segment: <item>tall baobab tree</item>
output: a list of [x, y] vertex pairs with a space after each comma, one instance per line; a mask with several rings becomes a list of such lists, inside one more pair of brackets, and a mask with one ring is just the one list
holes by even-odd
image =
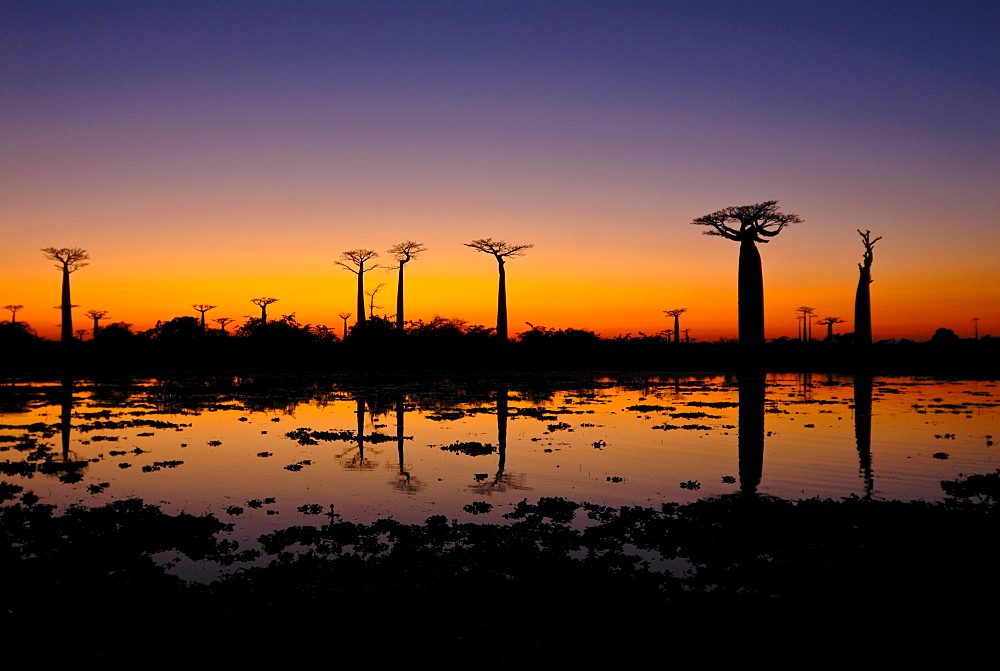
[[838, 317], [828, 316], [817, 321], [817, 324], [827, 326], [827, 333], [826, 342], [833, 342], [833, 328], [835, 324], [844, 322], [844, 320]]
[[396, 304], [396, 326], [399, 331], [403, 331], [404, 317], [404, 265], [422, 253], [427, 251], [423, 244], [412, 241], [407, 241], [393, 246], [386, 252], [393, 256], [398, 265], [398, 278]]
[[92, 339], [96, 340], [98, 338], [99, 330], [99, 321], [107, 316], [108, 312], [109, 311], [92, 309], [86, 312], [85, 316], [93, 320], [93, 324]]
[[338, 315], [343, 321], [343, 339], [347, 340], [346, 339], [347, 335], [347, 321], [353, 314], [349, 312], [343, 312]]
[[863, 256], [863, 262], [858, 264], [859, 272], [859, 279], [856, 293], [854, 323], [855, 331], [855, 346], [865, 348], [872, 346], [871, 301], [870, 297], [871, 267], [873, 260], [873, 248], [876, 242], [881, 240], [881, 236], [872, 239], [870, 231], [863, 232], [858, 228], [858, 232], [862, 239], [865, 250]]
[[217, 318], [213, 320], [215, 322], [219, 324], [220, 328], [223, 332], [227, 334], [226, 327], [229, 323], [233, 322], [233, 318], [224, 317], [220, 317], [222, 318]]
[[376, 263], [365, 269], [365, 263], [379, 255], [376, 251], [367, 249], [356, 249], [342, 252], [340, 259], [336, 264], [356, 274], [357, 278], [357, 307], [358, 313], [356, 325], [363, 324], [366, 320], [364, 299], [365, 295], [363, 278], [364, 273], [379, 267]]
[[2, 308], [11, 312], [11, 324], [17, 324], [16, 313], [20, 310], [25, 306], [18, 304], [10, 304], [3, 307], [5, 308]]
[[62, 313], [61, 334], [61, 342], [67, 343], [74, 341], [74, 334], [72, 322], [72, 310], [73, 306], [70, 297], [70, 286], [69, 275], [79, 269], [88, 265], [87, 261], [89, 257], [88, 253], [82, 248], [59, 248], [49, 247], [41, 250], [49, 260], [57, 262], [55, 267], [62, 271], [62, 299], [60, 307]]
[[681, 308], [677, 309], [664, 311], [665, 315], [674, 317], [674, 323], [673, 334], [675, 343], [680, 343], [680, 335], [681, 331], [679, 327], [679, 319], [680, 315], [687, 311], [687, 308]]
[[218, 307], [214, 305], [202, 304], [193, 304], [192, 308], [201, 313], [201, 326], [204, 334], [207, 330], [205, 313], [210, 310]]
[[490, 238], [474, 240], [470, 243], [465, 243], [466, 246], [481, 252], [493, 255], [497, 261], [499, 274], [498, 289], [497, 323], [496, 330], [498, 339], [503, 343], [507, 343], [508, 337], [506, 289], [505, 280], [505, 259], [523, 255], [524, 250], [532, 248], [534, 244], [510, 244], [501, 240], [495, 241]]
[[[980, 320], [980, 318], [976, 317], [971, 320], [974, 324], [974, 338], [977, 342], [979, 340], [978, 323]], [[8, 305], [6, 309], [10, 309], [12, 307]], [[24, 307], [22, 306], [14, 306], [17, 307]], [[12, 324], [13, 322], [13, 316], [12, 318]]]
[[752, 346], [762, 345], [765, 341], [764, 330], [764, 307], [761, 259], [756, 243], [766, 243], [790, 224], [803, 222], [798, 215], [781, 213], [777, 208], [777, 201], [766, 201], [758, 204], [743, 206], [732, 206], [694, 220], [691, 224], [712, 227], [704, 233], [740, 242], [738, 281], [738, 305], [739, 339], [741, 344]]
[[269, 297], [259, 297], [261, 298], [250, 299], [252, 303], [258, 306], [261, 310], [261, 319], [264, 324], [267, 320], [267, 306], [279, 300], [280, 299]]
[[799, 337], [801, 341], [811, 341], [811, 326], [812, 320], [815, 314], [815, 308], [808, 306], [800, 306], [794, 311], [798, 314], [798, 319], [802, 321]]

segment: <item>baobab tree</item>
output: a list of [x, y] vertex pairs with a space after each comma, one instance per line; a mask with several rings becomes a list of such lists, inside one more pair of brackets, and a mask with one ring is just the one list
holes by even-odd
[[25, 306], [19, 304], [17, 305], [11, 304], [7, 305], [2, 308], [11, 312], [11, 316], [10, 323], [15, 325], [17, 322], [16, 317], [16, 313]]
[[356, 274], [357, 278], [357, 306], [358, 314], [356, 325], [363, 324], [366, 320], [365, 311], [364, 273], [379, 267], [376, 263], [365, 269], [365, 263], [379, 255], [376, 251], [367, 249], [356, 249], [342, 252], [340, 259], [336, 264]]
[[404, 315], [404, 265], [427, 250], [423, 244], [412, 241], [408, 241], [391, 246], [387, 253], [393, 256], [398, 265], [398, 276], [396, 306], [396, 326], [398, 330], [403, 331]]
[[767, 243], [788, 225], [803, 222], [798, 215], [781, 213], [777, 208], [777, 201], [766, 201], [758, 204], [743, 206], [732, 206], [694, 220], [692, 224], [711, 227], [705, 234], [740, 242], [738, 281], [738, 303], [739, 343], [749, 346], [758, 346], [764, 344], [764, 308], [762, 272], [760, 255], [756, 243]]
[[498, 289], [497, 323], [496, 330], [497, 336], [501, 343], [507, 343], [508, 337], [506, 288], [505, 283], [505, 259], [523, 255], [524, 250], [532, 248], [534, 244], [510, 244], [501, 240], [495, 241], [490, 238], [474, 240], [470, 243], [465, 243], [466, 246], [481, 252], [493, 255], [497, 261], [499, 274]]
[[347, 321], [353, 314], [349, 312], [343, 312], [338, 315], [343, 321], [343, 338], [346, 339], [347, 335]]
[[673, 334], [675, 343], [680, 343], [680, 335], [681, 331], [679, 327], [679, 316], [688, 310], [685, 308], [680, 308], [678, 309], [664, 311], [665, 315], [674, 317], [674, 323]]
[[872, 239], [870, 231], [863, 232], [858, 228], [858, 232], [862, 239], [865, 250], [863, 256], [863, 262], [858, 264], [859, 272], [859, 279], [856, 293], [854, 323], [855, 333], [854, 338], [856, 347], [866, 348], [872, 346], [871, 303], [870, 297], [871, 267], [873, 260], [873, 247], [876, 242], [881, 240], [881, 236]]
[[815, 312], [815, 308], [808, 306], [800, 306], [794, 311], [798, 314], [798, 319], [802, 322], [799, 337], [801, 341], [811, 341], [811, 322]]
[[201, 313], [201, 325], [203, 333], [207, 331], [205, 313], [210, 310], [218, 307], [214, 305], [202, 304], [193, 304], [192, 307], [197, 311]]
[[266, 323], [267, 319], [267, 306], [279, 300], [280, 299], [269, 297], [262, 297], [260, 298], [251, 299], [251, 302], [258, 306], [261, 310], [261, 319], [262, 323]]
[[213, 320], [215, 322], [219, 324], [220, 328], [223, 332], [223, 333], [227, 333], [226, 326], [235, 320], [231, 319], [233, 318], [223, 317], [221, 318], [217, 318]]
[[844, 322], [844, 320], [838, 317], [828, 316], [817, 321], [817, 324], [827, 326], [827, 333], [826, 342], [833, 342], [833, 328], [835, 324]]
[[59, 248], [49, 247], [41, 250], [49, 260], [57, 262], [55, 267], [62, 271], [62, 299], [60, 307], [62, 313], [61, 334], [61, 342], [67, 343], [74, 341], [74, 334], [72, 322], [72, 310], [73, 306], [70, 297], [70, 286], [69, 275], [79, 269], [88, 265], [87, 261], [89, 257], [88, 253], [82, 248]]
[[107, 316], [108, 312], [109, 311], [92, 309], [86, 312], [85, 316], [93, 320], [93, 324], [92, 339], [96, 340], [98, 338], [99, 330], [99, 321]]

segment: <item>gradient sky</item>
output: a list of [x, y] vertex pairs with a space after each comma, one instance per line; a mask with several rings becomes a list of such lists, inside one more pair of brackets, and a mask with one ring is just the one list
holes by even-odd
[[[462, 244], [486, 236], [536, 246], [507, 265], [511, 332], [537, 325], [594, 329], [604, 335], [658, 331], [673, 326], [661, 311], [686, 306], [681, 325], [702, 341], [735, 336], [738, 244], [705, 235], [689, 221], [724, 207], [775, 199], [805, 220], [762, 247], [768, 337], [796, 335], [796, 306], [846, 319], [837, 332], [853, 330], [853, 299], [862, 247], [856, 228], [884, 236], [875, 249], [872, 288], [875, 338], [927, 338], [941, 325], [968, 337], [978, 316], [980, 333], [1000, 334], [1000, 8], [996, 1], [634, 2], [456, 1], [442, 2], [135, 2], [2, 0], [0, 21], [0, 304], [24, 304], [19, 315], [43, 335], [57, 337], [60, 276], [39, 250], [44, 247], [84, 247], [92, 263], [72, 276], [76, 329], [90, 326], [82, 312], [95, 307], [139, 328], [192, 311], [191, 303], [217, 304], [207, 317], [258, 315], [250, 297], [278, 296], [268, 315], [295, 313], [300, 322], [339, 325], [338, 312], [355, 310], [355, 276], [334, 265], [341, 251], [417, 240], [430, 251], [407, 266], [407, 318], [439, 315], [492, 325], [495, 319], [496, 263]], [[367, 275], [369, 288], [384, 281], [377, 313], [394, 313], [395, 276], [377, 270]]]

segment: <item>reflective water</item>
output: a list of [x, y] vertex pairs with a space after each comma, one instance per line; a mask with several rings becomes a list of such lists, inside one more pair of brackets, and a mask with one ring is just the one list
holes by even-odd
[[[1000, 450], [994, 443], [1000, 400], [998, 382], [814, 375], [723, 376], [713, 375], [620, 380], [603, 377], [554, 379], [524, 378], [501, 385], [472, 380], [362, 385], [334, 380], [236, 379], [177, 382], [149, 380], [111, 385], [80, 381], [0, 386], [0, 478], [26, 487], [47, 503], [94, 505], [125, 497], [140, 497], [169, 511], [210, 512], [235, 523], [247, 534], [309, 521], [332, 504], [346, 520], [367, 521], [386, 516], [417, 523], [436, 513], [460, 520], [498, 521], [518, 500], [554, 496], [618, 506], [683, 501], [740, 490], [791, 498], [862, 496], [905, 500], [942, 498], [940, 480], [1000, 469]], [[462, 507], [477, 501], [491, 503], [491, 511], [474, 517]]]

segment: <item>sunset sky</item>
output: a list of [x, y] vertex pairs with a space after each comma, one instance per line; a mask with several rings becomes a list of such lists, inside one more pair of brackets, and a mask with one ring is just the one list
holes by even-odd
[[[996, 1], [796, 2], [459, 0], [431, 2], [208, 1], [136, 2], [4, 0], [0, 8], [0, 303], [25, 305], [17, 315], [46, 337], [58, 337], [60, 277], [40, 248], [83, 247], [92, 261], [72, 276], [76, 328], [90, 328], [82, 313], [94, 307], [139, 329], [192, 311], [191, 303], [216, 304], [208, 319], [259, 314], [250, 298], [278, 297], [268, 314], [339, 327], [338, 312], [355, 312], [355, 276], [334, 264], [343, 250], [370, 248], [380, 252], [405, 239], [424, 243], [429, 251], [407, 266], [407, 318], [431, 319], [435, 314], [493, 325], [496, 307], [496, 262], [462, 245], [483, 236], [536, 246], [507, 265], [511, 332], [536, 326], [590, 328], [604, 335], [654, 333], [673, 325], [662, 311], [686, 306], [681, 325], [700, 341], [736, 336], [737, 243], [703, 235], [691, 220], [727, 206], [773, 200], [805, 220], [762, 247], [768, 337], [796, 335], [796, 306], [846, 319], [837, 332], [851, 332], [861, 228], [884, 237], [875, 248], [872, 291], [874, 337], [927, 339], [941, 325], [971, 337], [976, 316], [981, 334], [1000, 335], [1000, 10]], [[394, 314], [395, 276], [376, 270], [366, 276], [369, 289], [383, 282], [378, 314]]]

